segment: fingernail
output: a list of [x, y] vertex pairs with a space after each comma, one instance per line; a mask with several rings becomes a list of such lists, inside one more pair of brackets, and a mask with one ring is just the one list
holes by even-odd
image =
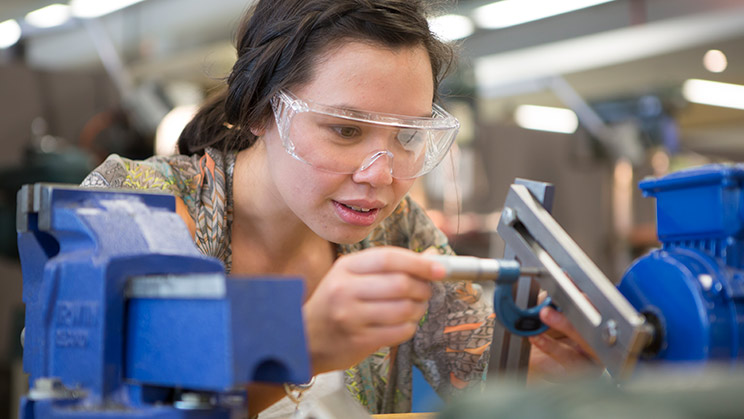
[[445, 277], [446, 275], [446, 268], [442, 264], [438, 262], [434, 262], [431, 266], [432, 277], [436, 279], [440, 279]]
[[550, 322], [550, 321], [554, 315], [554, 311], [551, 307], [547, 306], [540, 311], [540, 318], [545, 322]]

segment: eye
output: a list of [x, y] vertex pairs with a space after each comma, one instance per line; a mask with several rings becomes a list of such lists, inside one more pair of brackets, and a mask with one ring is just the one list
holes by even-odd
[[405, 148], [409, 150], [418, 146], [423, 140], [424, 136], [423, 132], [418, 130], [404, 129], [398, 132], [397, 137], [400, 144]]
[[339, 136], [343, 138], [350, 139], [355, 137], [359, 135], [361, 131], [359, 128], [352, 126], [332, 126], [331, 129], [336, 132]]

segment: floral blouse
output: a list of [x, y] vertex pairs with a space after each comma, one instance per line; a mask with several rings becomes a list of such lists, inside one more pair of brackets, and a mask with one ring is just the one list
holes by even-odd
[[[427, 313], [421, 320], [415, 336], [410, 340], [395, 347], [384, 347], [344, 373], [347, 390], [373, 414], [410, 412], [411, 408], [412, 380], [412, 366], [416, 366], [443, 399], [448, 400], [456, 393], [482, 383], [486, 367], [493, 328], [494, 315], [490, 304], [481, 297], [480, 287], [460, 282], [437, 282], [432, 284], [433, 292]], [[204, 155], [157, 157], [138, 162], [112, 154], [82, 182], [81, 186], [165, 191], [182, 198], [196, 226], [195, 242], [200, 251], [223, 261], [228, 273], [231, 269], [232, 179], [236, 153], [224, 153], [215, 149], [207, 149]], [[403, 247], [420, 252], [432, 247], [445, 254], [453, 253], [445, 235], [435, 227], [422, 208], [406, 196], [391, 215], [360, 242], [350, 245], [337, 245], [339, 255], [377, 246], [388, 245]]]

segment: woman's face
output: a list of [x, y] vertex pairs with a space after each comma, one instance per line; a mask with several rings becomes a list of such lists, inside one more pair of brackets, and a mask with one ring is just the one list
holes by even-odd
[[[392, 212], [411, 187], [414, 180], [401, 180], [391, 177], [388, 159], [380, 158], [367, 169], [351, 174], [335, 174], [319, 170], [290, 156], [284, 148], [273, 119], [260, 140], [265, 141], [267, 162], [271, 179], [280, 199], [277, 205], [283, 205], [319, 236], [334, 243], [354, 243], [363, 239]], [[389, 49], [360, 42], [348, 42], [339, 47], [331, 49], [316, 65], [313, 79], [306, 84], [292, 89], [292, 93], [302, 99], [325, 105], [382, 113], [415, 116], [424, 116], [431, 113], [433, 94], [432, 70], [427, 52], [423, 47]]]

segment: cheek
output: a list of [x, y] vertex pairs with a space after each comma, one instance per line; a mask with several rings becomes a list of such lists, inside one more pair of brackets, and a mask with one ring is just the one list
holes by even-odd
[[343, 176], [329, 174], [317, 171], [310, 166], [287, 155], [287, 159], [279, 155], [279, 160], [272, 167], [272, 173], [278, 189], [284, 200], [295, 212], [307, 213], [324, 205], [340, 187], [343, 180]]
[[296, 161], [290, 161], [280, 166], [277, 164], [277, 170], [274, 174], [275, 181], [286, 202], [292, 202], [290, 206], [294, 207], [298, 206], [303, 207], [311, 206], [314, 199], [322, 190], [322, 186], [312, 175], [310, 168], [302, 162]]
[[397, 180], [394, 184], [393, 188], [395, 196], [396, 202], [398, 202], [408, 193], [415, 183], [415, 179], [410, 180]]
[[393, 201], [388, 205], [386, 213], [384, 215], [383, 219], [388, 217], [394, 212], [398, 205], [410, 190], [414, 184], [415, 180], [396, 180], [392, 186]]
[[295, 201], [300, 207], [315, 207], [325, 200], [330, 193], [330, 189], [320, 176], [313, 176], [312, 170], [308, 171], [302, 171], [293, 173], [287, 180], [287, 190], [291, 195], [287, 198]]

